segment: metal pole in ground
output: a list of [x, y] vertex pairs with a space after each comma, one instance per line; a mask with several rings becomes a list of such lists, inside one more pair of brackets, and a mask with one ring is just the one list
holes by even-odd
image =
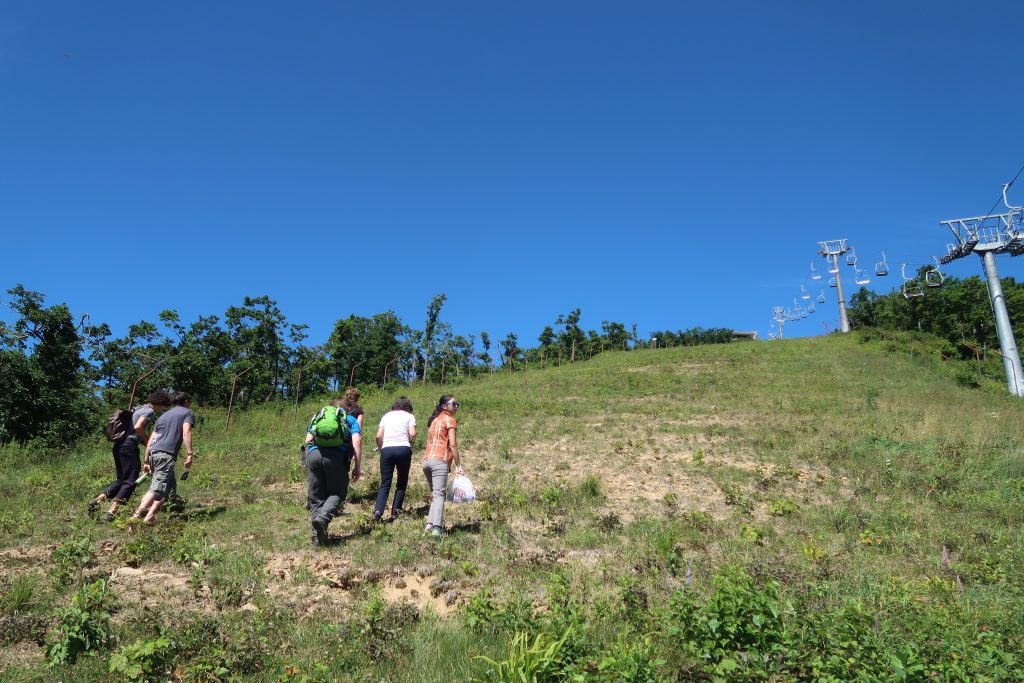
[[238, 379], [256, 367], [252, 366], [233, 376], [232, 385], [226, 417], [226, 426], [230, 426], [230, 424], [233, 406], [233, 401], [237, 386]]
[[840, 328], [842, 333], [846, 333], [850, 332], [850, 325], [847, 314], [843, 289], [841, 279], [841, 275], [838, 263], [839, 255], [833, 255], [834, 262], [838, 301], [838, 305], [840, 317]]
[[1024, 396], [1024, 374], [1009, 318], [995, 260], [995, 253], [991, 250], [986, 250], [981, 254], [993, 311], [996, 323], [997, 334], [1010, 393], [1016, 396]]

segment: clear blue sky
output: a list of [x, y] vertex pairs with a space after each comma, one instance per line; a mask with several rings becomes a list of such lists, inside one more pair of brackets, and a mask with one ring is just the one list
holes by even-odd
[[[771, 305], [793, 303], [820, 239], [848, 237], [867, 262], [884, 249], [892, 262], [926, 263], [949, 241], [938, 220], [985, 213], [1023, 161], [1022, 2], [431, 2], [52, 2], [9, 0], [0, 9], [0, 287], [22, 283], [124, 332], [129, 323], [176, 307], [186, 320], [223, 311], [247, 295], [269, 294], [291, 320], [311, 324], [311, 343], [324, 340], [336, 318], [391, 309], [419, 328], [430, 297], [443, 290], [450, 298], [442, 316], [460, 332], [516, 333], [528, 344], [559, 314], [581, 306], [585, 328], [607, 319], [639, 324], [640, 332], [701, 326], [767, 330]], [[835, 317], [834, 303], [825, 317], [789, 326], [790, 334], [820, 334], [820, 320]], [[1002, 258], [1002, 273], [1020, 278], [1024, 262]], [[979, 273], [977, 258], [951, 268], [956, 276]], [[336, 312], [324, 316], [323, 298], [337, 292]]]

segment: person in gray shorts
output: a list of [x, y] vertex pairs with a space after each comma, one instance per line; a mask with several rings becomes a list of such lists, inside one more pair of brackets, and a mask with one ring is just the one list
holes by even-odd
[[170, 407], [171, 399], [166, 391], [157, 390], [150, 394], [146, 403], [135, 408], [132, 417], [134, 431], [112, 446], [115, 465], [116, 479], [88, 505], [90, 513], [95, 512], [103, 502], [110, 501], [111, 505], [105, 515], [107, 521], [113, 520], [120, 506], [126, 504], [133, 494], [141, 469], [139, 445], [148, 442], [147, 428], [155, 418], [156, 414], [162, 413]]
[[152, 474], [152, 483], [132, 518], [152, 525], [155, 521], [155, 515], [176, 485], [175, 470], [176, 459], [183, 443], [186, 447], [187, 457], [185, 461], [186, 470], [191, 467], [194, 455], [192, 432], [195, 421], [194, 413], [190, 410], [191, 402], [190, 396], [184, 392], [178, 392], [173, 395], [173, 407], [162, 415], [157, 421], [148, 443], [144, 471]]

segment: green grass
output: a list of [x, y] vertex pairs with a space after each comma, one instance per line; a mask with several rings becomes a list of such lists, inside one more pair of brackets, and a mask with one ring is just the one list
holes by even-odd
[[[264, 407], [235, 415], [228, 430], [223, 411], [198, 409], [194, 474], [179, 486], [185, 509], [136, 534], [87, 518], [84, 507], [113, 473], [105, 443], [84, 443], [72, 453], [37, 453], [9, 445], [0, 451], [0, 677], [8, 681], [108, 680], [111, 657], [180, 680], [496, 680], [530, 666], [555, 680], [672, 680], [708, 677], [726, 680], [943, 680], [1012, 680], [1024, 663], [1024, 457], [1024, 406], [990, 384], [962, 382], [961, 370], [894, 344], [856, 336], [603, 354], [585, 363], [404, 390], [414, 403], [421, 429], [441, 392], [459, 396], [460, 442], [465, 468], [479, 490], [477, 503], [446, 508], [447, 536], [435, 543], [420, 533], [429, 490], [414, 463], [404, 517], [389, 527], [369, 524], [378, 465], [370, 441], [354, 500], [331, 528], [336, 545], [311, 551], [298, 449], [305, 421], [321, 402]], [[58, 613], [81, 586], [109, 577], [119, 600], [109, 643], [72, 664], [49, 668], [43, 654], [57, 634]], [[364, 398], [369, 436], [397, 393], [369, 390]], [[141, 583], [126, 582], [123, 567], [142, 573]]]

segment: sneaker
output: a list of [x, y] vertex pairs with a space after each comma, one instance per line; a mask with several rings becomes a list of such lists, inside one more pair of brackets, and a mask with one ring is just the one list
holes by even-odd
[[430, 523], [426, 523], [424, 530], [424, 533], [430, 533], [433, 529], [434, 527]]
[[430, 531], [430, 535], [435, 538], [438, 538], [442, 536], [442, 532], [441, 528], [437, 526], [433, 526]]
[[109, 512], [109, 511], [104, 514], [103, 520], [107, 522], [112, 522], [115, 518], [115, 513]]
[[328, 523], [320, 519], [312, 519], [311, 524], [314, 533], [315, 543], [317, 545], [327, 545], [329, 541], [329, 535], [327, 529]]
[[99, 501], [93, 499], [88, 505], [88, 514], [94, 514], [98, 510], [99, 506]]

